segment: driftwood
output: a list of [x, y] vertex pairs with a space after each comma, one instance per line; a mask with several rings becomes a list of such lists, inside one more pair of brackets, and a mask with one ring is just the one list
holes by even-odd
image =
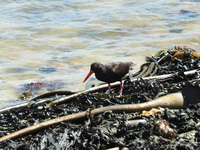
[[[176, 109], [178, 108], [182, 108], [184, 104], [184, 100], [182, 95], [181, 92], [177, 92], [179, 93], [175, 93], [164, 96], [148, 102], [138, 104], [134, 104], [118, 105], [104, 107], [91, 110], [90, 115], [97, 115], [102, 113], [106, 111], [112, 111], [113, 113], [132, 112], [140, 112], [144, 110], [150, 110], [151, 108], [155, 108], [159, 107]], [[29, 134], [33, 133], [51, 126], [54, 125], [58, 124], [62, 122], [67, 122], [80, 120], [88, 118], [86, 116], [88, 112], [86, 111], [74, 114], [54, 119], [37, 124], [23, 129], [10, 134], [0, 138], [0, 141], [9, 140], [7, 139], [12, 139], [23, 136]]]
[[[33, 101], [36, 99], [41, 97], [39, 96], [38, 96], [32, 99], [28, 102], [21, 104], [5, 108], [1, 109], [0, 112], [1, 113], [5, 113], [11, 110], [16, 109], [23, 108], [28, 106], [32, 104], [37, 105], [45, 103], [50, 103], [50, 105], [58, 104], [60, 103], [67, 102], [83, 94], [90, 92], [96, 92], [102, 90], [107, 89], [107, 84], [105, 85], [101, 85], [97, 87], [95, 87], [85, 90], [78, 92], [74, 94], [63, 97], [56, 100], [52, 99], [46, 99], [38, 101]], [[170, 77], [174, 75], [172, 74], [169, 74], [165, 75], [161, 75], [157, 76], [147, 77], [141, 78], [144, 80], [160, 79]], [[187, 71], [183, 73], [186, 75], [196, 74], [194, 73], [198, 70], [190, 70], [192, 71]], [[112, 87], [119, 86], [120, 84], [120, 82], [116, 82], [111, 84]], [[54, 91], [54, 92], [56, 96], [56, 92], [61, 92], [59, 91]], [[132, 81], [136, 80], [138, 79], [132, 79]], [[67, 93], [69, 92], [68, 90]], [[47, 92], [46, 95], [48, 94]]]

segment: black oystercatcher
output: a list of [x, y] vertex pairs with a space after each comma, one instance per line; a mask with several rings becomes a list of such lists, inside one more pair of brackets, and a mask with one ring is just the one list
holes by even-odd
[[123, 88], [124, 85], [123, 84], [122, 79], [129, 71], [133, 65], [135, 63], [131, 62], [114, 62], [103, 64], [96, 62], [95, 62], [91, 64], [91, 68], [90, 71], [86, 77], [83, 81], [84, 82], [90, 77], [92, 73], [95, 73], [96, 78], [101, 81], [108, 83], [108, 87], [109, 91], [110, 94], [111, 87], [110, 83], [117, 82], [115, 81], [120, 81], [120, 93], [118, 97], [120, 97], [122, 96]]

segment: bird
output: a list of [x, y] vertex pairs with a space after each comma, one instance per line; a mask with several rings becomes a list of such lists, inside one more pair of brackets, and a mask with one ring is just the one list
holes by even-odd
[[118, 97], [122, 97], [123, 95], [122, 96], [124, 85], [123, 81], [122, 83], [122, 78], [127, 74], [132, 67], [132, 66], [136, 65], [132, 62], [109, 62], [104, 64], [97, 62], [95, 62], [91, 64], [89, 73], [87, 75], [83, 81], [84, 82], [94, 73], [97, 79], [104, 82], [108, 83], [108, 91], [110, 94], [111, 88], [111, 87], [110, 83], [117, 82], [115, 81], [120, 81], [120, 93]]

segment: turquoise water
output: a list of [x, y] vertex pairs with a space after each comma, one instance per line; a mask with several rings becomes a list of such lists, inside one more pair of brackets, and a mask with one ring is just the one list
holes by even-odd
[[[150, 56], [155, 54], [158, 50], [171, 48], [176, 45], [185, 45], [191, 47], [199, 52], [200, 44], [200, 0], [170, 0], [166, 1], [160, 0], [112, 0], [108, 1], [104, 0], [86, 0], [82, 1], [72, 0], [48, 0], [43, 1], [35, 0], [28, 1], [22, 0], [9, 0], [0, 2], [0, 54], [0, 107], [10, 106], [21, 102], [18, 98], [22, 91], [23, 85], [40, 82], [48, 82], [57, 81], [62, 84], [62, 89], [66, 90], [75, 91], [83, 90], [86, 84], [82, 82], [89, 70], [90, 64], [95, 61], [101, 62], [118, 61], [132, 61], [137, 64], [135, 68], [137, 71], [141, 64], [145, 62], [145, 56]], [[36, 94], [40, 94], [48, 91], [48, 89], [42, 88]]]

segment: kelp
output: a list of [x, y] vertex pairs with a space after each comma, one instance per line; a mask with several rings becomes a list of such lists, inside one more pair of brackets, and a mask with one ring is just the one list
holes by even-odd
[[[197, 149], [199, 145], [199, 126], [195, 123], [200, 121], [199, 115], [196, 114], [199, 110], [199, 105], [193, 105], [186, 109], [182, 109], [178, 111], [174, 111], [167, 109], [161, 114], [156, 114], [152, 117], [146, 118], [147, 122], [139, 124], [135, 126], [127, 126], [127, 121], [136, 119], [141, 116], [137, 113], [130, 113], [114, 114], [111, 112], [106, 112], [94, 118], [95, 122], [88, 120], [82, 124], [78, 123], [62, 123], [58, 125], [47, 128], [45, 130], [41, 131], [36, 134], [29, 135], [25, 137], [19, 138], [13, 141], [9, 140], [1, 143], [1, 147], [5, 146], [8, 148], [17, 148], [21, 147], [34, 148], [42, 149], [46, 147], [54, 149], [104, 149], [118, 146], [119, 147], [127, 147], [131, 149], [136, 149], [149, 148], [157, 149], [164, 148], [177, 149], [184, 146], [185, 143], [192, 149]], [[178, 135], [174, 138], [170, 137], [163, 137], [159, 135], [155, 129], [154, 124], [161, 118], [167, 120], [173, 131]], [[195, 112], [188, 117], [187, 111]], [[192, 122], [189, 125], [188, 122]], [[182, 115], [185, 113], [187, 115]]]
[[[170, 74], [161, 78], [149, 77], [149, 81], [142, 77], [130, 79], [125, 80], [124, 94], [125, 96], [121, 98], [117, 98], [119, 89], [117, 82], [114, 89], [110, 95], [105, 94], [106, 86], [102, 88], [81, 93], [73, 97], [71, 101], [67, 101], [65, 96], [58, 97], [54, 96], [45, 98], [45, 94], [39, 99], [30, 100], [29, 104], [23, 107], [16, 107], [0, 113], [0, 137], [8, 135], [14, 132], [49, 120], [80, 113], [85, 111], [84, 119], [79, 118], [75, 121], [65, 122], [58, 123], [33, 133], [10, 140], [0, 141], [0, 149], [88, 149], [106, 149], [116, 147], [120, 149], [125, 147], [131, 149], [198, 149], [200, 142], [200, 113], [200, 106], [199, 99], [194, 102], [190, 99], [193, 91], [198, 90], [200, 84], [199, 79], [200, 73], [199, 69], [200, 59], [189, 57], [177, 58], [173, 57], [175, 53], [180, 52], [187, 48], [173, 48], [173, 54], [170, 50], [159, 53], [153, 58], [153, 62], [160, 61], [154, 67], [149, 69], [156, 75]], [[192, 90], [186, 94], [187, 103], [182, 108], [174, 110], [165, 107], [162, 112], [147, 116], [143, 116], [140, 111], [132, 112], [134, 111], [127, 112], [123, 111], [119, 112], [115, 112], [111, 110], [104, 111], [96, 115], [92, 114], [97, 110], [106, 107], [111, 107], [127, 105], [133, 105], [143, 103], [150, 102], [154, 99], [160, 98], [169, 94], [176, 93], [183, 94], [184, 88], [188, 90], [188, 86]], [[167, 125], [172, 134], [163, 134], [164, 131], [158, 129], [160, 119]], [[195, 70], [187, 74], [185, 72]], [[78, 93], [71, 93], [70, 95]], [[196, 88], [191, 88], [191, 86]]]

